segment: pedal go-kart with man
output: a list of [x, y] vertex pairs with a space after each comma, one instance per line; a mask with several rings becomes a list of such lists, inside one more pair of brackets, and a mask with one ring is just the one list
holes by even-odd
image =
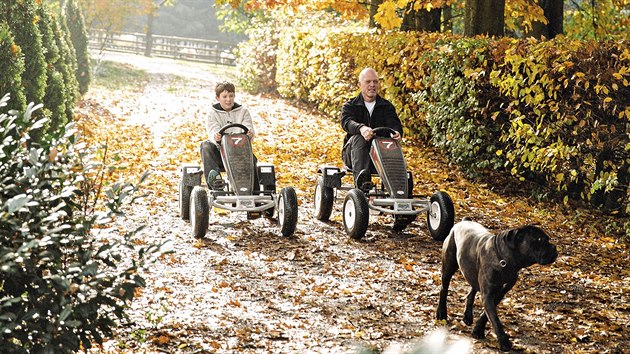
[[[402, 231], [415, 220], [418, 214], [426, 213], [427, 226], [433, 239], [441, 241], [446, 238], [454, 223], [454, 208], [452, 200], [446, 192], [438, 191], [430, 197], [423, 198], [413, 194], [413, 175], [408, 171], [399, 140], [390, 137], [397, 132], [391, 128], [382, 127], [373, 129], [375, 136], [371, 142], [369, 155], [375, 169], [361, 185], [344, 184], [344, 178], [359, 172], [330, 165], [321, 166], [318, 170], [318, 177], [314, 195], [314, 213], [317, 220], [328, 221], [333, 210], [335, 200], [339, 195], [339, 191], [347, 191], [343, 200], [342, 218], [345, 231], [353, 238], [360, 239], [365, 236], [369, 223], [370, 209], [383, 214], [393, 215], [394, 220], [393, 227], [394, 231]], [[374, 176], [379, 183], [372, 183]]]
[[[226, 179], [218, 175], [219, 181], [213, 180], [213, 188], [208, 189], [201, 185], [203, 170], [199, 165], [182, 165], [181, 170], [181, 179], [179, 185], [179, 208], [181, 219], [190, 220], [193, 236], [197, 238], [203, 238], [207, 232], [210, 212], [213, 207], [234, 212], [246, 212], [250, 219], [264, 216], [277, 219], [282, 236], [289, 236], [293, 234], [296, 228], [298, 212], [297, 196], [295, 190], [291, 187], [283, 187], [278, 194], [276, 188], [275, 168], [272, 164], [256, 162], [254, 156], [247, 127], [241, 124], [228, 124], [220, 130], [221, 137], [220, 152], [225, 171]], [[238, 128], [236, 133], [226, 133], [231, 128]]]

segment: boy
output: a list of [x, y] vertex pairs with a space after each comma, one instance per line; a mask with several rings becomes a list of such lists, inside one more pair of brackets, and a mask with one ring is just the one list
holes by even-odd
[[[215, 90], [217, 103], [213, 105], [206, 119], [206, 127], [209, 139], [201, 143], [200, 150], [202, 161], [204, 174], [207, 184], [210, 189], [223, 190], [223, 181], [220, 176], [220, 172], [224, 167], [220, 153], [219, 147], [221, 140], [220, 128], [228, 124], [241, 124], [248, 128], [248, 135], [252, 140], [255, 135], [251, 115], [248, 109], [239, 104], [234, 102], [235, 94], [235, 85], [229, 82], [221, 82], [216, 85]], [[225, 132], [240, 131], [238, 128], [230, 128]]]

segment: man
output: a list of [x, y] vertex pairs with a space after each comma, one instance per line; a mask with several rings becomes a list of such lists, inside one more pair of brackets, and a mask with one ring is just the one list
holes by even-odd
[[342, 157], [344, 164], [353, 170], [356, 188], [362, 188], [364, 183], [371, 181], [370, 171], [374, 168], [369, 156], [370, 144], [371, 140], [374, 136], [373, 128], [387, 127], [397, 131], [391, 137], [399, 140], [402, 136], [402, 125], [392, 104], [387, 100], [378, 95], [379, 81], [376, 71], [371, 68], [364, 68], [359, 75], [359, 81], [360, 95], [346, 102], [342, 108], [341, 126], [347, 133], [344, 139], [344, 145], [342, 151]]
[[[223, 126], [230, 124], [241, 124], [248, 128], [248, 136], [253, 140], [254, 132], [252, 118], [248, 109], [236, 103], [235, 102], [235, 86], [229, 82], [223, 82], [217, 84], [215, 88], [216, 98], [218, 103], [214, 104], [206, 119], [206, 127], [209, 139], [201, 143], [200, 150], [202, 160], [204, 175], [209, 188], [218, 190], [223, 189], [223, 181], [220, 176], [220, 171], [224, 168], [219, 148], [222, 136], [219, 132]], [[233, 131], [240, 132], [239, 128], [230, 128], [225, 133], [229, 133]]]

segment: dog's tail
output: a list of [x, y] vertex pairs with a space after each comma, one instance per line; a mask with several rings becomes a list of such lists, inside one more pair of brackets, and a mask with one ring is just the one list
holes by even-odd
[[467, 216], [463, 218], [462, 221], [473, 221], [473, 219]]

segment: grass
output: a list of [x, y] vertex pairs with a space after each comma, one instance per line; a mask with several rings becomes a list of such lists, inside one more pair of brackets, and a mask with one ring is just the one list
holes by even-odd
[[[130, 65], [108, 61], [101, 61], [94, 77], [93, 85], [100, 86], [112, 90], [119, 90], [131, 87], [135, 88], [144, 86], [149, 81], [149, 76], [147, 72], [137, 69]], [[94, 60], [91, 65], [95, 65]]]

